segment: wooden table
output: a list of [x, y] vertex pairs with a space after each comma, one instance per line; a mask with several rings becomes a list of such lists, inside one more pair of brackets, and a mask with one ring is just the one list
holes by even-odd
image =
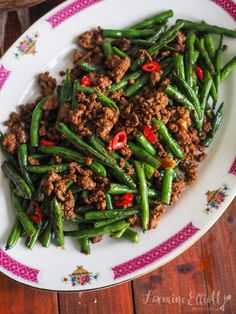
[[[142, 277], [118, 286], [94, 292], [74, 293], [54, 293], [37, 290], [23, 286], [9, 279], [3, 275], [0, 275], [0, 314], [25, 314], [30, 313], [39, 314], [90, 313], [94, 314], [99, 313], [117, 313], [122, 314], [139, 313], [159, 313], [172, 314], [179, 313], [183, 314], [196, 313], [217, 313], [224, 309], [227, 314], [236, 313], [236, 215], [236, 198], [220, 219], [203, 238], [181, 255], [166, 265]], [[17, 38], [20, 34], [20, 23], [15, 12], [8, 13], [4, 47], [5, 51]], [[29, 21], [32, 23], [54, 6], [64, 1], [56, 0], [50, 0], [29, 10]]]

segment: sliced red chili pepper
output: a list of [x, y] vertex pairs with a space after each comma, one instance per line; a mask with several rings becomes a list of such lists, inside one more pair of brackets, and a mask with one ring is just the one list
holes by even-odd
[[155, 134], [151, 128], [147, 126], [144, 126], [143, 132], [145, 137], [150, 143], [154, 144], [156, 139], [156, 135]]
[[81, 85], [86, 86], [90, 86], [91, 85], [91, 81], [89, 77], [85, 75], [85, 77], [84, 75], [82, 79], [81, 80]]
[[40, 142], [41, 145], [48, 146], [55, 146], [56, 144], [57, 143], [49, 140], [41, 139]]
[[143, 70], [149, 72], [157, 71], [161, 70], [161, 65], [159, 63], [155, 62], [150, 62], [143, 64], [142, 67]]
[[29, 215], [30, 219], [37, 224], [42, 221], [43, 217], [43, 214], [39, 206], [39, 203], [35, 201], [33, 202], [34, 208], [34, 213], [33, 215]]
[[122, 148], [126, 145], [127, 140], [127, 136], [125, 131], [121, 131], [123, 132], [118, 132], [118, 133], [114, 135], [111, 141], [111, 148], [112, 150], [116, 150]]
[[124, 206], [129, 205], [133, 202], [134, 196], [133, 194], [129, 193], [125, 194], [123, 194], [119, 199], [119, 200], [115, 202], [115, 206], [120, 207]]
[[202, 80], [204, 78], [204, 74], [202, 68], [199, 66], [196, 67], [197, 71], [197, 74], [199, 79]]

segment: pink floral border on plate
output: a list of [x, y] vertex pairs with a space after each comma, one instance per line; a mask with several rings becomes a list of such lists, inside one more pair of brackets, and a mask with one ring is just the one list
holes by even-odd
[[230, 173], [236, 176], [236, 156], [230, 168], [229, 173]]
[[226, 11], [234, 18], [235, 21], [236, 19], [236, 3], [233, 2], [235, 1], [227, 0], [211, 0], [218, 5]]
[[0, 266], [13, 274], [23, 279], [36, 283], [38, 283], [38, 275], [40, 271], [38, 270], [25, 265], [15, 260], [7, 254], [6, 253], [4, 250], [0, 249]]
[[77, 13], [90, 6], [96, 3], [102, 1], [100, 0], [77, 0], [64, 7], [57, 12], [50, 16], [47, 20], [52, 26], [54, 28], [61, 24], [63, 22]]
[[160, 259], [170, 253], [181, 245], [193, 236], [199, 229], [190, 222], [182, 229], [177, 233], [159, 245], [145, 253], [128, 261], [113, 267], [112, 270], [114, 274], [114, 279], [120, 278], [147, 266], [152, 263]]
[[0, 90], [1, 90], [7, 79], [10, 74], [10, 70], [9, 72], [4, 66], [0, 64]]

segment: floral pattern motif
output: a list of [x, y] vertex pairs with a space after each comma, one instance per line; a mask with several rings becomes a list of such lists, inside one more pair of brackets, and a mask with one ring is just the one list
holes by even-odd
[[207, 207], [205, 208], [205, 212], [207, 213], [212, 211], [214, 209], [219, 209], [221, 205], [224, 201], [227, 196], [227, 192], [229, 189], [229, 187], [225, 184], [224, 183], [221, 187], [216, 190], [210, 191], [208, 190], [206, 194], [207, 198]]
[[99, 273], [95, 273], [90, 272], [83, 268], [83, 266], [77, 266], [76, 270], [71, 274], [66, 277], [63, 278], [63, 281], [66, 283], [70, 282], [72, 286], [83, 286], [87, 284], [91, 284], [93, 280], [97, 280], [99, 276]]
[[39, 33], [35, 32], [31, 37], [27, 35], [21, 40], [19, 44], [16, 48], [15, 56], [18, 60], [21, 56], [28, 54], [33, 54], [33, 56], [36, 52], [36, 46], [37, 38], [39, 37]]

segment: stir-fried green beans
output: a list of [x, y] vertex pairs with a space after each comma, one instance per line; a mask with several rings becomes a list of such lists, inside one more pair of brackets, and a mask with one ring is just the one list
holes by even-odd
[[19, 239], [22, 231], [22, 227], [18, 219], [16, 219], [14, 224], [13, 225], [9, 235], [7, 241], [5, 248], [6, 250], [10, 249], [15, 246]]
[[140, 22], [134, 25], [132, 25], [131, 29], [143, 29], [147, 27], [149, 27], [153, 25], [158, 24], [165, 22], [166, 22], [167, 19], [173, 16], [173, 11], [171, 10], [167, 10], [169, 11], [165, 11], [157, 15], [155, 15]]

